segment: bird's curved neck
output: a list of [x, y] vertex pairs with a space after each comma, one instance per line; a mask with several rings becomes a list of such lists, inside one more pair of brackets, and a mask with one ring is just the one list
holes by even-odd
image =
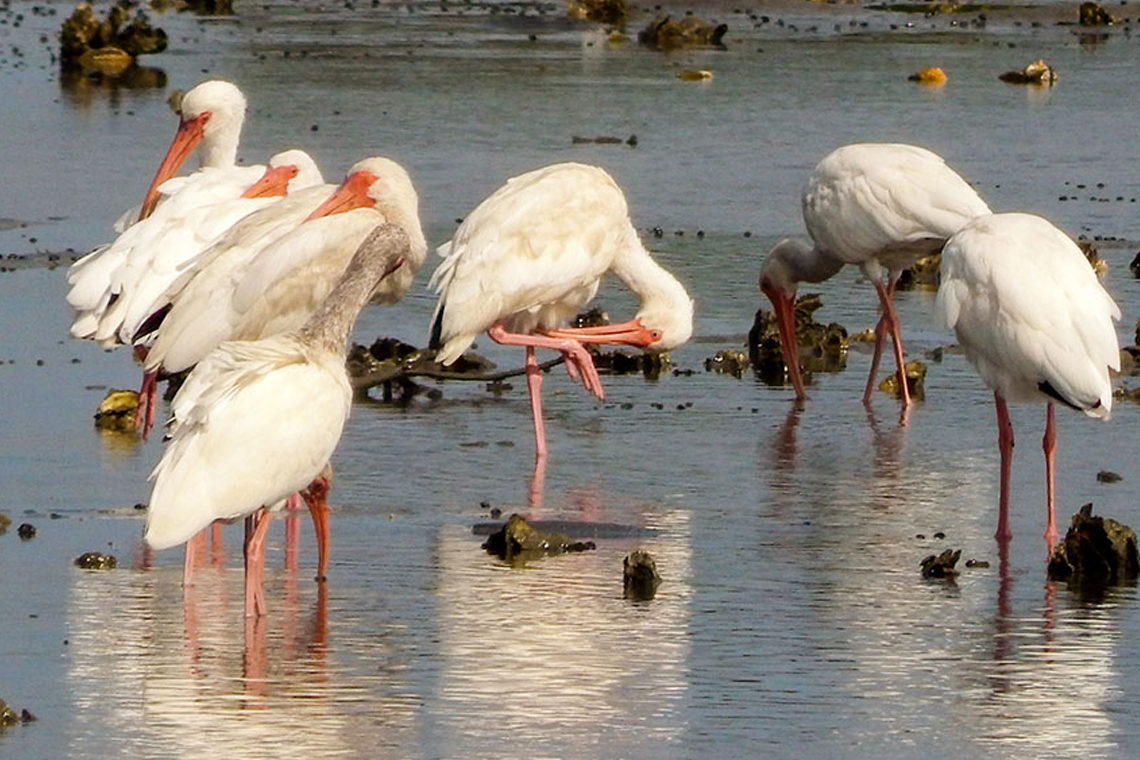
[[681, 283], [669, 272], [658, 264], [643, 246], [634, 229], [630, 227], [626, 241], [615, 258], [612, 270], [635, 294], [641, 302], [642, 310], [657, 309], [684, 308], [690, 301], [688, 294]]
[[377, 226], [360, 245], [340, 280], [321, 305], [300, 330], [300, 337], [307, 343], [335, 352], [343, 352], [359, 312], [368, 301], [378, 282], [399, 267], [408, 254], [408, 236], [400, 226], [390, 223]]
[[238, 146], [243, 119], [238, 117], [228, 122], [220, 129], [205, 135], [199, 147], [199, 168], [228, 168], [236, 165]]
[[808, 247], [804, 246], [802, 254], [787, 260], [793, 282], [802, 282], [817, 283], [825, 281], [835, 275], [845, 264], [842, 260], [827, 253], [817, 246]]

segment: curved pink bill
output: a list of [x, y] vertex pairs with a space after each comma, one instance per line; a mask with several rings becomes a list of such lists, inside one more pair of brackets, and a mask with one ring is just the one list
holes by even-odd
[[761, 290], [771, 301], [776, 318], [781, 350], [798, 400], [808, 399], [799, 367], [798, 345], [795, 330], [794, 299], [778, 288], [761, 284]]
[[342, 184], [334, 191], [332, 195], [306, 218], [307, 221], [322, 217], [345, 212], [359, 208], [375, 206], [376, 201], [368, 195], [368, 190], [377, 179], [375, 175], [366, 171], [361, 171], [348, 176]]
[[159, 200], [158, 187], [174, 175], [202, 140], [204, 127], [210, 116], [210, 112], [204, 112], [196, 117], [183, 120], [180, 124], [164, 158], [160, 164], [144, 198], [137, 221], [145, 219], [152, 214]]
[[275, 167], [268, 167], [262, 176], [241, 195], [245, 198], [256, 198], [285, 196], [288, 191], [288, 183], [299, 174], [297, 167], [292, 165]]
[[552, 329], [541, 331], [544, 336], [574, 340], [581, 343], [626, 345], [645, 348], [662, 339], [661, 332], [647, 328], [636, 318], [627, 322], [593, 327]]

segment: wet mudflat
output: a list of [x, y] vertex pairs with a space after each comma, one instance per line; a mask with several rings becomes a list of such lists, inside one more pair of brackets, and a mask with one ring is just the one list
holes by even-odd
[[[211, 75], [236, 80], [252, 103], [241, 154], [250, 163], [292, 143], [310, 149], [330, 178], [372, 152], [399, 159], [416, 180], [429, 243], [442, 243], [466, 211], [509, 176], [558, 159], [601, 163], [623, 186], [652, 250], [687, 284], [697, 303], [696, 338], [672, 357], [681, 374], [604, 377], [608, 400], [596, 403], [556, 367], [545, 386], [550, 454], [539, 505], [529, 505], [533, 445], [523, 382], [492, 395], [481, 384], [448, 382], [406, 406], [358, 403], [334, 461], [332, 566], [326, 590], [317, 589], [308, 527], [292, 570], [277, 528], [270, 543], [266, 620], [246, 631], [241, 618], [240, 529], [229, 527], [218, 561], [184, 597], [178, 550], [147, 558], [139, 545], [148, 475], [162, 444], [98, 435], [90, 417], [106, 389], [138, 383], [128, 355], [68, 340], [63, 269], [34, 267], [0, 275], [1, 509], [14, 523], [0, 539], [0, 697], [40, 719], [0, 733], [4, 757], [378, 755], [397, 757], [689, 757], [742, 749], [769, 757], [1132, 757], [1140, 714], [1130, 686], [1140, 661], [1136, 589], [1125, 586], [1093, 600], [1045, 579], [1042, 408], [1015, 408], [1014, 540], [1006, 557], [995, 546], [997, 467], [992, 397], [958, 353], [929, 362], [925, 399], [900, 429], [895, 401], [880, 395], [869, 412], [859, 402], [869, 355], [856, 346], [843, 373], [816, 376], [804, 411], [793, 410], [790, 391], [704, 370], [716, 350], [741, 347], [757, 306], [756, 274], [763, 254], [780, 237], [801, 232], [797, 192], [814, 162], [838, 144], [861, 140], [916, 141], [945, 155], [995, 208], [1036, 210], [1075, 235], [1140, 240], [1132, 69], [1137, 45], [1122, 25], [1096, 41], [1069, 28], [991, 12], [984, 30], [936, 18], [814, 5], [723, 12], [727, 49], [656, 53], [566, 18], [553, 6], [490, 7], [273, 5], [240, 8], [236, 20], [160, 15], [172, 48], [146, 61], [181, 89]], [[0, 27], [0, 44], [24, 51], [0, 65], [4, 128], [0, 132], [0, 254], [81, 251], [107, 239], [115, 216], [137, 201], [174, 127], [164, 90], [63, 89], [40, 38], [57, 24], [17, 2], [25, 21]], [[1135, 525], [1136, 406], [1121, 402], [1106, 425], [1059, 410], [1059, 519], [1091, 500], [1097, 512]], [[597, 549], [510, 568], [481, 549], [491, 509], [633, 527], [593, 538]], [[402, 305], [366, 309], [356, 329], [360, 343], [388, 334], [422, 345], [434, 300], [425, 287], [430, 265]], [[823, 285], [820, 318], [859, 330], [875, 322], [873, 289], [852, 270]], [[1136, 246], [1111, 241], [1101, 246], [1127, 344], [1140, 311], [1140, 285], [1127, 271]], [[931, 322], [932, 293], [904, 292], [898, 302], [910, 353], [917, 358], [951, 340]], [[648, 603], [622, 598], [622, 558], [638, 547], [653, 553], [664, 582]], [[1051, 91], [1004, 85], [996, 75], [1045, 57], [1061, 74]], [[921, 579], [919, 561], [946, 548], [963, 549], [956, 583]], [[71, 561], [89, 550], [116, 554], [116, 570], [81, 572]], [[926, 65], [942, 65], [951, 79], [939, 90], [905, 80]], [[636, 308], [628, 293], [608, 286], [598, 299], [616, 317]], [[573, 143], [573, 135], [634, 135], [638, 145]], [[480, 339], [477, 347], [505, 368], [522, 356]], [[710, 81], [679, 81], [679, 68], [711, 69]], [[1122, 473], [1120, 483], [1098, 483], [1100, 469]], [[23, 521], [38, 529], [28, 542], [15, 533]], [[1112, 7], [1118, 17], [1140, 17], [1137, 6]]]

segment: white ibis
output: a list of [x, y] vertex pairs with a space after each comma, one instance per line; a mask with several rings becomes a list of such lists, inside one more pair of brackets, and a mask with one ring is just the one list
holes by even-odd
[[802, 193], [802, 214], [814, 247], [795, 240], [783, 239], [769, 253], [760, 272], [759, 287], [774, 305], [781, 345], [798, 400], [807, 398], [799, 368], [793, 307], [798, 282], [820, 282], [836, 274], [845, 264], [859, 265], [875, 286], [883, 312], [876, 327], [876, 344], [863, 401], [870, 402], [886, 332], [892, 335], [904, 411], [910, 403], [906, 385], [900, 326], [893, 304], [893, 294], [899, 273], [922, 257], [937, 252], [954, 232], [973, 217], [989, 213], [989, 208], [968, 183], [933, 152], [913, 145], [868, 143], [847, 145], [832, 152], [817, 165]]
[[[224, 340], [252, 340], [297, 328], [313, 313], [336, 283], [360, 243], [377, 224], [388, 222], [401, 226], [411, 241], [411, 249], [400, 269], [380, 285], [374, 298], [389, 303], [399, 300], [407, 290], [427, 251], [418, 216], [418, 197], [406, 170], [389, 158], [373, 157], [354, 164], [340, 188], [324, 186], [303, 190], [241, 220], [203, 254], [198, 265], [170, 303], [140, 328], [135, 340], [146, 340], [153, 330], [158, 329], [144, 364], [152, 386], [160, 372], [173, 374], [191, 368]], [[147, 429], [154, 414], [150, 411], [142, 425]]]
[[[437, 360], [446, 365], [454, 361], [484, 330], [497, 343], [526, 346], [526, 366], [536, 440], [536, 459], [543, 460], [547, 452], [541, 412], [541, 375], [535, 355], [536, 347], [561, 351], [571, 376], [580, 379], [586, 389], [602, 399], [603, 391], [594, 363], [582, 344], [619, 344], [663, 351], [682, 345], [692, 334], [693, 303], [681, 284], [649, 256], [630, 221], [624, 194], [611, 177], [599, 167], [564, 162], [514, 177], [475, 208], [439, 252], [446, 257], [431, 279], [440, 297], [433, 318], [431, 345], [438, 349]], [[642, 305], [634, 320], [602, 327], [569, 328], [565, 325], [596, 294], [602, 276], [613, 271], [640, 299]]]
[[[236, 161], [237, 148], [246, 108], [246, 100], [236, 85], [220, 80], [211, 80], [197, 85], [184, 95], [181, 102], [179, 127], [140, 206], [127, 212], [115, 225], [116, 232], [125, 234], [130, 226], [150, 217], [161, 200], [185, 193], [181, 208], [194, 203], [212, 203], [219, 199], [219, 192], [226, 198], [236, 198], [258, 180], [266, 167], [237, 167]], [[75, 263], [69, 271], [70, 290], [66, 299], [78, 315], [71, 334], [76, 337], [93, 337], [99, 320], [111, 301], [121, 293], [113, 285], [114, 277], [125, 261], [133, 243], [144, 232], [137, 232], [125, 240], [99, 247]], [[197, 148], [200, 156], [200, 169], [191, 175], [168, 184], [185, 161]]]
[[[129, 344], [142, 322], [163, 304], [155, 301], [170, 299], [172, 286], [203, 252], [230, 227], [246, 215], [277, 202], [282, 196], [322, 183], [319, 169], [307, 154], [299, 150], [288, 150], [273, 156], [267, 166], [242, 167], [228, 173], [230, 182], [202, 182], [203, 173], [171, 179], [160, 188], [164, 198], [151, 216], [127, 229], [102, 255], [121, 257], [121, 262], [106, 281], [104, 296], [99, 299], [103, 308], [80, 314], [71, 328], [73, 337], [90, 337], [104, 345]], [[84, 263], [83, 259], [73, 267], [76, 289], [84, 285]]]
[[183, 543], [214, 521], [258, 516], [246, 524], [246, 617], [263, 615], [265, 608], [261, 582], [264, 560], [261, 547], [268, 524], [265, 509], [280, 506], [286, 498], [307, 488], [322, 472], [338, 442], [351, 406], [352, 392], [345, 368], [346, 343], [357, 315], [383, 278], [395, 271], [411, 253], [411, 242], [402, 226], [386, 222], [374, 228], [359, 247], [333, 289], [299, 329], [254, 341], [231, 341], [221, 344], [196, 366], [172, 402], [173, 414], [167, 447], [151, 476], [153, 484], [144, 539], [156, 551]]
[[945, 245], [941, 265], [941, 283], [936, 300], [936, 311], [947, 326], [953, 329], [968, 359], [994, 393], [997, 414], [1000, 457], [1000, 491], [997, 539], [1004, 542], [1011, 537], [1008, 515], [1013, 434], [1006, 401], [1035, 401], [1047, 404], [1045, 435], [1043, 441], [1046, 475], [1047, 509], [1046, 540], [1051, 547], [1058, 538], [1054, 512], [1054, 463], [1056, 443], [1053, 406], [1056, 402], [1096, 418], [1108, 419], [1113, 402], [1109, 370], [1119, 370], [1119, 345], [1113, 321], [1121, 319], [1121, 311], [1101, 284], [1075, 242], [1048, 221], [1032, 214], [1005, 213], [977, 217], [953, 235]]

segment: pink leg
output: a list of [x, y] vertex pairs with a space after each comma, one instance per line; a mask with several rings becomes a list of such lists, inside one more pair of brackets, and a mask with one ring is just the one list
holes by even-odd
[[1054, 417], [1054, 405], [1050, 402], [1047, 406], [1046, 427], [1042, 442], [1044, 454], [1045, 463], [1047, 498], [1047, 524], [1044, 536], [1049, 550], [1056, 544], [1058, 536], [1055, 518], [1054, 466], [1055, 462], [1056, 436]]
[[193, 585], [192, 579], [193, 571], [199, 563], [200, 557], [205, 547], [205, 531], [200, 531], [188, 540], [185, 545], [183, 580], [183, 586], [185, 587]]
[[264, 564], [264, 543], [271, 518], [269, 513], [262, 508], [246, 518], [246, 537], [244, 549], [245, 565], [245, 618], [263, 616], [266, 612], [263, 588]]
[[285, 568], [296, 571], [297, 565], [297, 552], [299, 540], [299, 519], [298, 512], [301, 498], [299, 494], [293, 494], [287, 498], [285, 509]]
[[548, 452], [545, 440], [544, 422], [542, 417], [541, 388], [544, 376], [538, 366], [535, 350], [533, 346], [526, 346], [526, 373], [534, 426], [536, 461], [545, 460]]
[[329, 481], [323, 477], [318, 477], [311, 482], [307, 489], [300, 494], [309, 508], [313, 522], [318, 550], [318, 570], [315, 580], [319, 583], [324, 583], [327, 578], [330, 530], [329, 525], [329, 508], [327, 500], [327, 496], [330, 486]]
[[[880, 327], [886, 326], [891, 331], [903, 409], [910, 406], [909, 390], [906, 383], [905, 364], [901, 336], [901, 326], [896, 312], [893, 305], [893, 295], [897, 279], [891, 277], [886, 285], [880, 282], [874, 283], [878, 294], [883, 312], [881, 319], [876, 328], [876, 353], [880, 348], [879, 343]], [[869, 401], [870, 383], [865, 392], [864, 400]]]
[[866, 384], [863, 400], [865, 404], [869, 404], [871, 400], [876, 384], [878, 368], [880, 363], [885, 335], [887, 329], [886, 316], [882, 315], [875, 328], [875, 343], [871, 365]]
[[135, 427], [144, 439], [147, 438], [152, 427], [155, 414], [157, 387], [157, 372], [144, 372], [143, 379], [139, 393], [138, 405], [135, 416]]
[[1001, 543], [1006, 543], [1011, 539], [1012, 533], [1009, 522], [1009, 506], [1011, 469], [1014, 440], [1013, 430], [1005, 400], [995, 392], [995, 403], [997, 414], [1000, 463], [999, 519], [995, 538]]
[[558, 351], [565, 356], [569, 368], [573, 368], [579, 373], [580, 379], [586, 389], [600, 399], [605, 397], [598, 374], [592, 359], [581, 343], [569, 338], [554, 338], [541, 335], [510, 333], [497, 323], [487, 330], [487, 335], [500, 344], [509, 345], [531, 346], [537, 348], [545, 348]]
[[224, 565], [224, 550], [222, 524], [220, 521], [215, 521], [211, 527], [211, 564], [220, 570]]

